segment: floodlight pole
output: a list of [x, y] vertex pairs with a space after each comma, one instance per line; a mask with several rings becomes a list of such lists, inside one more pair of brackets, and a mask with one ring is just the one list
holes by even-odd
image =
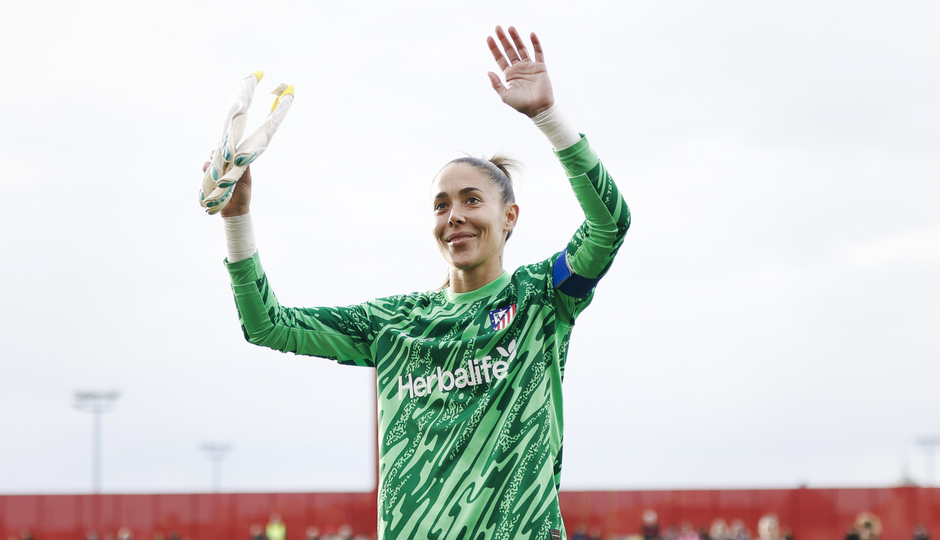
[[73, 406], [80, 411], [93, 413], [93, 493], [97, 494], [101, 493], [101, 432], [101, 413], [112, 411], [114, 403], [121, 395], [116, 391], [103, 392], [87, 391], [77, 391], [74, 395], [75, 400]]
[[934, 458], [940, 446], [940, 436], [930, 436], [926, 437], [921, 437], [917, 439], [917, 444], [921, 446], [927, 456], [926, 464], [927, 474], [927, 487], [932, 487], [934, 484], [933, 470], [934, 466]]
[[206, 453], [208, 458], [213, 462], [213, 490], [216, 494], [221, 492], [221, 462], [232, 448], [232, 445], [228, 443], [205, 443], [200, 446], [201, 450]]

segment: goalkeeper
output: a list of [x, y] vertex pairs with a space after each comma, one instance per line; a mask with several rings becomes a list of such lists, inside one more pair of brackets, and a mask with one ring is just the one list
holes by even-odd
[[499, 28], [486, 41], [503, 77], [489, 72], [490, 83], [504, 103], [528, 117], [548, 137], [586, 218], [570, 239], [558, 238], [558, 253], [509, 273], [502, 268], [503, 249], [520, 216], [505, 159], [458, 158], [444, 166], [432, 181], [428, 208], [434, 219], [433, 236], [448, 267], [448, 282], [440, 290], [392, 296], [344, 307], [291, 308], [280, 305], [270, 287], [254, 243], [249, 210], [252, 177], [247, 169], [222, 210], [228, 249], [227, 263], [242, 329], [249, 342], [278, 350], [333, 359], [342, 364], [373, 367], [377, 372], [380, 477], [378, 489], [378, 534], [380, 539], [566, 539], [558, 498], [562, 460], [563, 427], [562, 384], [570, 335], [577, 316], [591, 303], [598, 280], [607, 272], [631, 222], [627, 204], [586, 140], [566, 122], [555, 103], [540, 41], [531, 33], [531, 50], [514, 28]]

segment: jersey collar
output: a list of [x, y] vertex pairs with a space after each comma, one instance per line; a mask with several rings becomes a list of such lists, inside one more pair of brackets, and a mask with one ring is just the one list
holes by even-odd
[[445, 298], [448, 302], [459, 304], [473, 302], [477, 300], [491, 296], [510, 283], [511, 279], [509, 272], [504, 270], [501, 275], [491, 282], [475, 290], [463, 293], [453, 293], [449, 287], [443, 290]]

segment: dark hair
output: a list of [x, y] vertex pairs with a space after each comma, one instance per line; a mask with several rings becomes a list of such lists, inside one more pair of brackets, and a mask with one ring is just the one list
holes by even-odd
[[[446, 165], [442, 169], [452, 164], [461, 163], [470, 165], [486, 173], [492, 183], [500, 189], [501, 201], [505, 204], [514, 204], [515, 200], [511, 173], [522, 167], [518, 161], [501, 154], [495, 154], [490, 159], [485, 159], [469, 156], [454, 159]], [[437, 290], [442, 290], [450, 285], [449, 274], [444, 284]], [[512, 233], [511, 229], [506, 236], [507, 241]]]
[[491, 182], [500, 188], [502, 202], [506, 204], [511, 204], [515, 202], [512, 180], [511, 179], [511, 172], [518, 169], [520, 165], [516, 160], [500, 154], [497, 154], [488, 159], [483, 159], [470, 156], [455, 159], [447, 164], [462, 163], [468, 164], [488, 174]]

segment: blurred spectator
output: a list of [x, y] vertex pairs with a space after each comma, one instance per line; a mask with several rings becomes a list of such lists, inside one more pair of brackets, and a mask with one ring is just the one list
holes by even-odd
[[698, 532], [698, 536], [703, 540], [712, 540], [710, 536], [708, 531], [704, 525], [703, 525], [699, 527]]
[[729, 540], [729, 531], [727, 523], [723, 518], [719, 517], [712, 520], [709, 537], [713, 540]]
[[846, 533], [845, 540], [860, 540], [859, 532], [854, 524], [849, 527]]
[[86, 531], [86, 535], [85, 540], [98, 540], [98, 536], [96, 531], [93, 529]]
[[596, 528], [591, 531], [590, 536], [590, 540], [602, 540], [602, 534], [600, 528]]
[[929, 534], [924, 524], [923, 523], [919, 523], [914, 527], [912, 539], [915, 540], [929, 540]]
[[659, 540], [660, 536], [660, 530], [658, 520], [658, 515], [653, 509], [646, 509], [642, 515], [642, 522], [641, 533], [644, 539], [645, 540]]
[[314, 526], [308, 526], [305, 532], [306, 540], [320, 540], [320, 532], [318, 527]]
[[761, 517], [758, 523], [758, 535], [761, 540], [780, 540], [780, 530], [778, 517], [774, 514], [770, 513]]
[[121, 527], [118, 532], [118, 540], [133, 540], [133, 535], [131, 531], [128, 527]]
[[[264, 537], [262, 526], [259, 524], [254, 524], [250, 526], [249, 532], [251, 540], [266, 540], [265, 535]], [[172, 534], [171, 537], [172, 540]]]
[[687, 522], [683, 522], [681, 526], [679, 535], [677, 540], [701, 540], [697, 531], [692, 527], [691, 523]]
[[30, 530], [26, 529], [22, 531], [21, 536], [21, 540], [33, 540], [33, 536]]
[[285, 524], [281, 519], [281, 515], [277, 512], [273, 512], [267, 525], [265, 531], [267, 540], [286, 540], [287, 533]]
[[751, 537], [750, 532], [745, 526], [743, 521], [739, 519], [736, 519], [731, 522], [731, 534], [730, 536], [732, 540], [750, 540]]
[[572, 538], [572, 540], [589, 540], [586, 529], [585, 525], [580, 525], [575, 529], [575, 534]]
[[352, 528], [348, 524], [344, 524], [339, 527], [337, 531], [336, 538], [338, 540], [352, 540]]
[[680, 533], [676, 527], [669, 525], [666, 529], [662, 534], [662, 540], [677, 540]]
[[855, 525], [860, 540], [879, 540], [881, 533], [881, 523], [879, 518], [875, 515], [869, 512], [862, 512], [857, 516]]

